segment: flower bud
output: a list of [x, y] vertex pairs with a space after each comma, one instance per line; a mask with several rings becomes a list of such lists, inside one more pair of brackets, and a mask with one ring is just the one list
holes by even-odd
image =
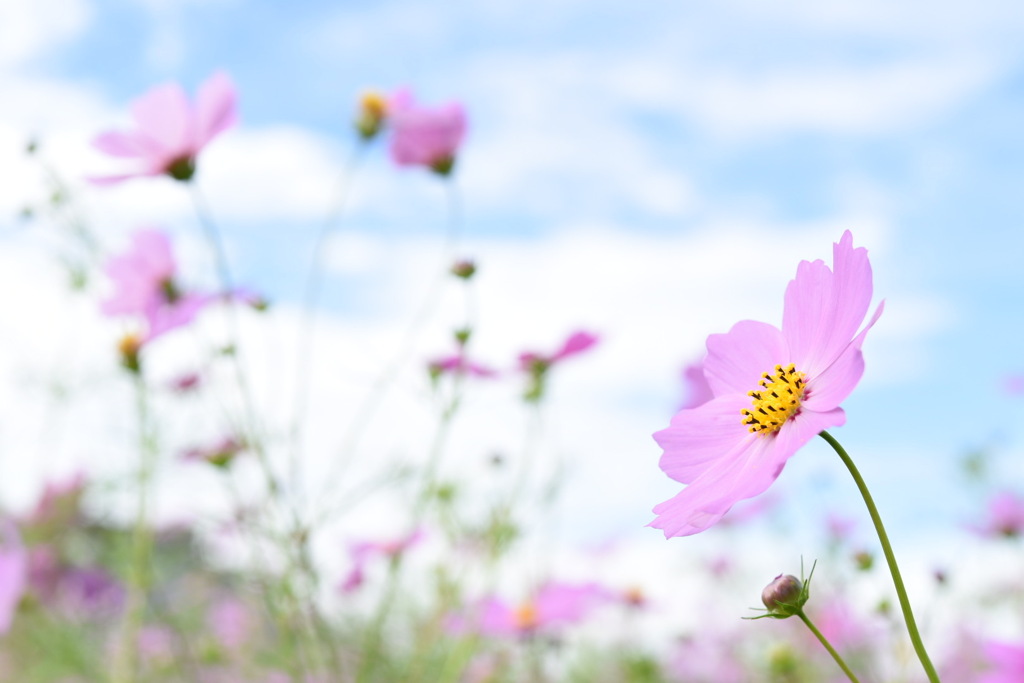
[[137, 374], [141, 372], [141, 367], [139, 354], [142, 344], [140, 337], [136, 334], [127, 334], [121, 338], [118, 344], [118, 350], [122, 366], [132, 373]]
[[807, 599], [808, 595], [803, 582], [793, 575], [785, 575], [779, 574], [762, 592], [762, 602], [772, 615], [783, 618], [796, 614], [801, 610]]
[[380, 132], [387, 115], [387, 102], [384, 96], [376, 92], [368, 92], [361, 96], [355, 122], [355, 126], [361, 137], [365, 140], [371, 140]]
[[455, 262], [451, 267], [450, 272], [457, 277], [468, 281], [475, 273], [476, 269], [475, 263], [471, 260], [463, 259]]

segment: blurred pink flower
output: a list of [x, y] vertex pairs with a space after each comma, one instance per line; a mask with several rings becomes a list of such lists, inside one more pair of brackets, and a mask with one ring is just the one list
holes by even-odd
[[535, 352], [522, 352], [519, 357], [519, 366], [521, 370], [529, 372], [538, 365], [544, 365], [545, 369], [565, 359], [583, 352], [595, 345], [600, 340], [597, 335], [584, 331], [576, 331], [569, 336], [560, 349], [550, 355], [546, 355]]
[[203, 461], [221, 468], [229, 466], [236, 456], [247, 448], [243, 440], [230, 436], [226, 436], [209, 445], [187, 449], [182, 455], [182, 459]]
[[705, 378], [703, 364], [699, 362], [688, 365], [683, 369], [682, 374], [686, 398], [679, 409], [686, 409], [695, 408], [711, 400], [713, 396], [710, 386]]
[[428, 362], [428, 368], [431, 375], [436, 377], [443, 374], [466, 375], [482, 378], [493, 378], [499, 374], [496, 370], [471, 360], [466, 355], [464, 349], [460, 348], [456, 353], [434, 359]]
[[229, 650], [239, 650], [245, 643], [249, 636], [254, 624], [254, 619], [247, 605], [240, 599], [233, 597], [225, 597], [220, 599], [213, 605], [208, 613], [207, 618], [210, 628], [219, 643]]
[[864, 338], [884, 309], [881, 304], [867, 325], [857, 332], [866, 315], [872, 294], [872, 277], [866, 249], [853, 247], [853, 237], [848, 230], [834, 247], [834, 272], [820, 260], [801, 262], [786, 291], [782, 330], [763, 322], [739, 321], [728, 333], [708, 336], [704, 371], [715, 398], [697, 408], [681, 410], [672, 420], [669, 427], [653, 435], [664, 451], [659, 465], [671, 478], [688, 485], [681, 493], [653, 508], [657, 518], [649, 525], [663, 530], [666, 537], [692, 535], [713, 526], [737, 502], [763, 493], [778, 476], [789, 458], [820, 431], [845, 423], [845, 414], [840, 405], [857, 384], [865, 368], [861, 348]]
[[202, 149], [218, 135], [237, 123], [236, 89], [229, 77], [223, 72], [216, 72], [199, 87], [195, 104], [191, 103], [182, 87], [175, 83], [165, 84], [151, 89], [132, 103], [132, 114], [136, 129], [127, 132], [111, 131], [100, 134], [93, 141], [94, 147], [111, 156], [137, 160], [140, 164], [136, 170], [123, 174], [88, 178], [92, 182], [98, 184], [112, 184], [136, 177], [168, 175], [178, 180], [189, 180], [194, 173], [196, 159]]
[[995, 669], [987, 672], [978, 679], [978, 683], [1021, 683], [1024, 679], [1024, 644], [1011, 644], [991, 641], [983, 645], [984, 656]]
[[459, 633], [474, 631], [490, 636], [521, 636], [580, 622], [586, 618], [596, 606], [615, 600], [616, 595], [604, 588], [592, 583], [579, 585], [556, 582], [549, 582], [536, 591], [531, 597], [518, 604], [510, 604], [492, 596], [480, 600], [470, 611], [470, 615], [450, 618], [447, 625], [451, 631]]
[[1009, 492], [1005, 491], [997, 494], [989, 501], [987, 520], [982, 524], [971, 528], [983, 536], [1014, 538], [1021, 536], [1024, 531], [1024, 498]]
[[2, 546], [0, 546], [0, 634], [6, 633], [10, 628], [27, 583], [28, 565], [28, 556], [16, 525], [8, 519], [0, 523], [0, 534], [2, 534]]
[[416, 529], [407, 535], [396, 539], [385, 541], [361, 541], [350, 544], [349, 552], [353, 565], [351, 569], [338, 585], [338, 590], [344, 593], [351, 593], [360, 588], [365, 579], [365, 567], [370, 558], [377, 556], [389, 558], [395, 558], [405, 552], [424, 538], [425, 534], [421, 529]]
[[570, 335], [561, 348], [551, 354], [545, 354], [529, 351], [520, 354], [518, 360], [519, 369], [527, 374], [529, 382], [523, 397], [529, 401], [539, 401], [544, 393], [546, 383], [547, 373], [553, 366], [566, 359], [584, 352], [598, 343], [599, 339], [597, 335], [584, 331], [576, 331]]
[[194, 319], [201, 309], [214, 299], [210, 295], [182, 292], [175, 281], [177, 269], [169, 238], [158, 229], [148, 228], [137, 231], [132, 238], [132, 244], [128, 251], [109, 260], [106, 267], [107, 274], [114, 282], [115, 290], [112, 296], [101, 303], [101, 310], [107, 315], [141, 315], [147, 323], [147, 331], [140, 341], [141, 345], [174, 328], [186, 325]]
[[458, 149], [464, 138], [467, 127], [465, 111], [460, 103], [454, 102], [433, 108], [424, 107], [417, 104], [410, 90], [403, 88], [392, 95], [387, 104], [387, 119], [391, 128], [390, 154], [394, 162], [403, 166], [415, 165], [428, 167], [443, 176], [451, 171]]
[[738, 645], [743, 640], [738, 634], [706, 629], [700, 633], [680, 639], [670, 657], [668, 663], [668, 668], [674, 676], [673, 680], [688, 683], [747, 683], [750, 678], [742, 663]]

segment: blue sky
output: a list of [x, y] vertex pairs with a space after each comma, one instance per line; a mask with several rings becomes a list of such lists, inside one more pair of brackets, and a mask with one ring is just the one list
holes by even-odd
[[[1024, 371], [1020, 350], [1024, 327], [1024, 202], [1024, 16], [1014, 2], [846, 2], [729, 0], [712, 4], [500, 0], [486, 3], [8, 0], [0, 11], [0, 152], [1, 206], [10, 216], [38, 187], [17, 155], [27, 136], [40, 134], [49, 159], [71, 177], [111, 168], [87, 143], [94, 133], [125, 123], [128, 102], [153, 84], [178, 79], [191, 90], [217, 67], [227, 69], [240, 88], [243, 124], [210, 148], [198, 175], [224, 227], [240, 277], [275, 300], [285, 321], [293, 314], [310, 243], [354, 143], [348, 125], [356, 96], [367, 87], [412, 86], [425, 102], [462, 100], [472, 125], [455, 177], [466, 211], [462, 251], [480, 259], [481, 354], [499, 363], [527, 345], [552, 347], [575, 326], [597, 329], [607, 340], [595, 357], [568, 368], [552, 400], [558, 421], [550, 448], [566, 451], [581, 485], [567, 493], [568, 522], [599, 519], [594, 535], [619, 534], [647, 523], [650, 507], [675, 491], [656, 468], [658, 452], [648, 436], [665, 425], [678, 398], [677, 369], [700, 353], [703, 337], [746, 317], [779, 323], [783, 289], [800, 259], [825, 258], [846, 227], [871, 253], [886, 314], [868, 339], [866, 380], [846, 404], [850, 423], [838, 432], [907, 535], [942, 532], [975, 509], [953, 477], [963, 451], [995, 442], [1003, 458], [1002, 483], [1024, 489], [1019, 434], [1021, 399], [1000, 391], [1005, 374]], [[364, 377], [355, 358], [399, 332], [415, 307], [408, 295], [430, 279], [447, 219], [444, 188], [425, 173], [395, 170], [377, 148], [358, 173], [354, 202], [337, 232], [325, 305], [349, 356], [327, 362], [347, 379]], [[101, 192], [75, 185], [111, 250], [140, 222], [163, 221], [197, 260], [203, 251], [186, 201], [159, 179]], [[860, 513], [823, 446], [794, 457], [783, 478], [796, 494], [806, 485]], [[2, 217], [13, 254], [47, 246], [43, 226], [26, 233]], [[416, 353], [445, 351], [444, 333], [460, 306], [450, 301]], [[607, 505], [608, 474], [630, 482], [616, 504]], [[504, 433], [490, 426], [465, 432], [466, 443]], [[36, 349], [15, 335], [12, 350]], [[415, 394], [418, 378], [411, 367], [406, 384]], [[12, 367], [37, 361], [13, 353]]]

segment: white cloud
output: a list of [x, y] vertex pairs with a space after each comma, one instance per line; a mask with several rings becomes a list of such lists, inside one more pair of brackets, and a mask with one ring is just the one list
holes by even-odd
[[[0, 68], [21, 64], [38, 56], [46, 50], [70, 40], [79, 35], [87, 28], [92, 17], [92, 7], [88, 0], [6, 0], [0, 6]], [[9, 96], [5, 96], [5, 105], [12, 101]]]

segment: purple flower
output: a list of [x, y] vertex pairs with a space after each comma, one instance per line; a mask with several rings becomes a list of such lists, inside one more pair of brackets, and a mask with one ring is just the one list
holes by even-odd
[[186, 325], [214, 298], [208, 295], [181, 291], [176, 281], [177, 266], [167, 234], [153, 228], [138, 230], [132, 237], [132, 245], [128, 251], [109, 260], [106, 267], [107, 274], [114, 281], [115, 293], [100, 305], [105, 315], [133, 315], [143, 317], [147, 324], [147, 332], [136, 342], [139, 346], [174, 328]]
[[111, 156], [137, 160], [139, 164], [136, 170], [123, 174], [89, 178], [95, 184], [112, 184], [136, 177], [167, 175], [182, 181], [188, 180], [194, 175], [196, 159], [202, 149], [218, 135], [236, 123], [237, 118], [235, 86], [224, 72], [216, 72], [199, 87], [195, 104], [191, 103], [182, 87], [176, 82], [155, 87], [132, 103], [132, 114], [136, 129], [127, 132], [111, 130], [100, 135], [92, 142], [96, 148]]
[[2, 544], [0, 548], [0, 634], [5, 633], [9, 630], [23, 593], [26, 587], [28, 575], [28, 557], [16, 525], [8, 519], [1, 523]]
[[1024, 498], [1005, 491], [994, 496], [989, 503], [987, 520], [981, 525], [973, 528], [980, 534], [991, 537], [1017, 538], [1024, 532]]
[[390, 155], [395, 163], [402, 166], [425, 166], [442, 175], [447, 175], [452, 169], [458, 149], [464, 138], [467, 126], [465, 113], [461, 104], [454, 102], [432, 108], [424, 107], [417, 104], [410, 90], [402, 89], [392, 95], [387, 105], [387, 114], [391, 129]]
[[777, 478], [789, 458], [820, 431], [846, 423], [840, 404], [857, 385], [865, 367], [861, 350], [865, 336], [884, 308], [880, 304], [871, 320], [860, 331], [872, 296], [872, 277], [866, 249], [853, 247], [853, 238], [848, 230], [834, 247], [834, 271], [820, 261], [802, 261], [786, 291], [782, 330], [763, 322], [740, 321], [727, 333], [709, 336], [703, 370], [715, 398], [699, 407], [679, 411], [668, 427], [653, 436], [664, 451], [659, 465], [671, 478], [688, 485], [681, 493], [653, 508], [657, 518], [649, 525], [663, 530], [666, 537], [693, 535], [717, 523], [736, 502], [759, 495]]

